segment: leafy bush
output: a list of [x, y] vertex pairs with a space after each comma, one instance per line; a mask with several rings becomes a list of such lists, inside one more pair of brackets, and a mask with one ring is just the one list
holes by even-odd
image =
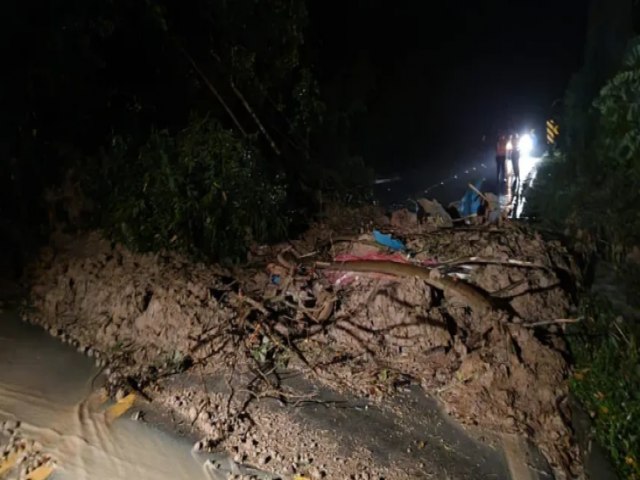
[[187, 129], [173, 137], [166, 131], [154, 131], [135, 159], [130, 158], [130, 151], [123, 139], [115, 138], [113, 153], [118, 158], [108, 163], [106, 178], [111, 190], [104, 201], [106, 211], [102, 220], [113, 235], [135, 249], [146, 250], [173, 249], [207, 260], [220, 259], [241, 260], [249, 243], [253, 241], [262, 242], [276, 240], [286, 233], [288, 220], [283, 213], [286, 194], [282, 175], [271, 178], [258, 153], [250, 144], [237, 138], [232, 132], [224, 129], [214, 120], [205, 119], [192, 122]]
[[638, 341], [640, 337], [637, 326], [633, 327], [615, 315], [607, 301], [596, 296], [583, 299], [582, 306], [583, 323], [578, 326], [578, 334], [568, 336], [576, 364], [576, 372], [571, 382], [571, 389], [593, 418], [596, 440], [608, 451], [613, 462], [621, 477], [633, 480], [640, 480], [640, 353]]
[[[632, 41], [619, 69], [604, 85], [594, 99], [588, 98], [589, 85], [595, 84], [595, 73], [587, 69], [573, 82], [566, 96], [564, 132], [568, 132], [561, 150], [548, 155], [543, 161], [527, 198], [527, 214], [537, 216], [544, 227], [568, 232], [578, 250], [588, 254], [598, 253], [616, 264], [623, 263], [625, 250], [640, 243], [640, 81], [640, 38]], [[640, 356], [638, 341], [640, 337], [638, 325], [616, 316], [608, 303], [598, 297], [588, 296], [581, 303], [583, 321], [569, 338], [576, 365], [576, 373], [571, 383], [572, 390], [593, 418], [596, 439], [608, 452], [622, 478], [640, 480]], [[582, 104], [592, 106], [587, 110], [582, 108]]]
[[525, 214], [539, 219], [547, 228], [555, 230], [562, 230], [573, 209], [575, 193], [576, 189], [574, 183], [569, 181], [571, 177], [570, 166], [565, 155], [559, 152], [554, 152], [546, 155], [538, 165], [535, 180], [526, 192], [527, 198], [525, 205]]
[[616, 261], [621, 259], [624, 249], [640, 242], [640, 127], [640, 37], [632, 42], [624, 58], [622, 68], [604, 86], [594, 101], [590, 115], [595, 123], [594, 133], [589, 139], [585, 148], [568, 145], [568, 149], [545, 159], [539, 172], [534, 187], [528, 194], [529, 213], [534, 212], [548, 224], [555, 226], [570, 227], [574, 231], [586, 230], [597, 239], [601, 253]]
[[597, 139], [602, 152], [606, 154], [608, 163], [612, 166], [633, 175], [635, 181], [640, 180], [640, 165], [638, 161], [640, 157], [640, 117], [640, 38], [636, 38], [631, 44], [624, 59], [622, 68], [604, 87], [595, 101], [594, 105], [600, 115], [600, 131]]

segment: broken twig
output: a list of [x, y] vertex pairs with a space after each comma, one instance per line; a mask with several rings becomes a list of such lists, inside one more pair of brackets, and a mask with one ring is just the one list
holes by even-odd
[[479, 257], [460, 258], [447, 262], [446, 265], [475, 264], [480, 264], [495, 265], [517, 267], [533, 269], [537, 269], [550, 270], [550, 267], [539, 263], [511, 259], [505, 260]]
[[578, 323], [583, 320], [581, 317], [576, 319], [559, 319], [548, 321], [542, 321], [523, 325], [527, 328], [535, 328], [543, 326], [563, 324], [573, 324]]

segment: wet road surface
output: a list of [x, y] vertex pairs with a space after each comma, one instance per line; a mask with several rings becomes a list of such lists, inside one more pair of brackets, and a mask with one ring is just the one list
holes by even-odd
[[[27, 442], [37, 441], [41, 455], [48, 455], [58, 464], [50, 479], [58, 480], [171, 479], [226, 479], [229, 472], [238, 468], [224, 458], [217, 458], [223, 466], [216, 470], [210, 467], [206, 456], [191, 452], [192, 442], [184, 438], [172, 435], [153, 426], [132, 420], [128, 414], [109, 422], [105, 413], [106, 406], [92, 385], [99, 371], [91, 361], [66, 345], [59, 343], [40, 329], [20, 322], [16, 313], [0, 313], [0, 424], [4, 423], [4, 433], [0, 433], [0, 445], [7, 446], [17, 421], [21, 423], [16, 433]], [[4, 477], [0, 466], [0, 478], [20, 478], [20, 467], [19, 463]]]

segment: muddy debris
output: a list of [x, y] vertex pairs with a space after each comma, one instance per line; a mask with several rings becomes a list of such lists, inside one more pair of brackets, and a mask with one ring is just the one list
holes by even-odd
[[0, 474], [4, 474], [15, 471], [20, 479], [39, 478], [47, 478], [56, 468], [56, 460], [50, 455], [44, 452], [42, 445], [35, 441], [25, 436], [20, 427], [20, 422], [14, 421], [7, 421], [0, 424]]
[[[30, 270], [31, 307], [23, 316], [108, 367], [107, 376], [112, 395], [134, 391], [163, 406], [204, 437], [195, 450], [225, 449], [239, 462], [287, 474], [321, 478], [409, 478], [398, 466], [376, 466], [368, 451], [344, 458], [334, 432], [307, 432], [292, 419], [261, 406], [265, 398], [291, 404], [302, 400], [278, 383], [276, 372], [291, 368], [334, 390], [350, 392], [374, 401], [392, 397], [399, 387], [417, 383], [458, 421], [492, 432], [524, 435], [539, 447], [559, 478], [574, 478], [582, 470], [569, 422], [567, 377], [569, 373], [560, 321], [573, 315], [573, 296], [579, 277], [574, 260], [562, 246], [516, 225], [453, 227], [447, 222], [426, 225], [405, 211], [389, 219], [376, 209], [335, 211], [299, 239], [273, 246], [254, 246], [246, 267], [229, 269], [196, 263], [174, 254], [138, 254], [103, 239], [97, 232], [57, 241]], [[398, 237], [407, 248], [403, 251], [391, 251], [376, 243], [371, 234], [373, 227]], [[227, 394], [209, 391], [199, 379], [215, 374], [227, 379]], [[195, 378], [189, 387], [173, 381], [180, 375]]]

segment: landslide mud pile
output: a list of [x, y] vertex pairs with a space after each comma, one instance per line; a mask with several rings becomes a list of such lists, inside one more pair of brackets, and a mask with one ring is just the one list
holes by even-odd
[[[265, 381], [251, 384], [253, 398], [260, 398], [260, 390], [277, 388], [266, 377], [279, 368], [293, 368], [304, 372], [310, 379], [373, 399], [392, 396], [395, 389], [410, 383], [420, 383], [427, 394], [438, 397], [447, 411], [464, 423], [497, 432], [527, 435], [540, 447], [560, 478], [577, 474], [580, 468], [567, 419], [567, 366], [560, 329], [570, 314], [577, 270], [566, 250], [516, 226], [444, 228], [418, 223], [409, 216], [395, 226], [375, 211], [341, 213], [311, 228], [301, 239], [286, 244], [252, 249], [249, 266], [232, 270], [190, 263], [175, 255], [141, 255], [109, 243], [92, 234], [66, 246], [66, 250], [47, 251], [33, 272], [31, 321], [45, 325], [54, 334], [72, 337], [79, 347], [104, 357], [120, 379], [132, 378], [144, 389], [169, 372], [193, 370], [236, 375], [258, 370]], [[373, 228], [402, 241], [404, 251], [392, 251], [374, 239]]]

